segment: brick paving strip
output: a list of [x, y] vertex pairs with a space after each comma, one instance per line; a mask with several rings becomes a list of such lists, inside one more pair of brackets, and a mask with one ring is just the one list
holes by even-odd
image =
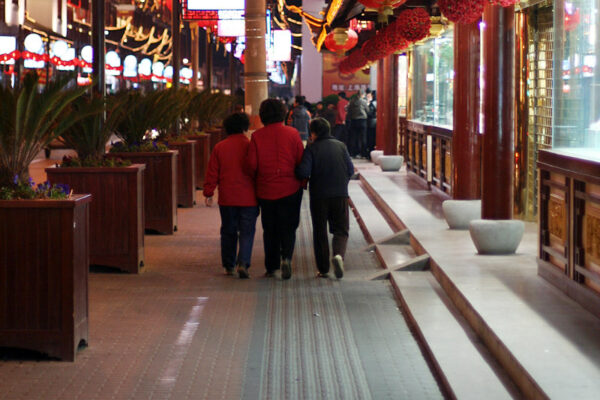
[[90, 274], [90, 345], [78, 353], [75, 363], [8, 357], [0, 351], [0, 399], [355, 399], [441, 398], [440, 392], [400, 312], [387, 282], [364, 280], [378, 267], [373, 254], [361, 250], [365, 243], [357, 224], [352, 217], [346, 275], [342, 281], [315, 278], [308, 201], [305, 197], [293, 266], [293, 275], [290, 281], [263, 278], [262, 232], [258, 226], [250, 281], [224, 276], [220, 267], [218, 209], [199, 206], [192, 209], [179, 209], [179, 230], [174, 236], [146, 236], [146, 270], [139, 276], [111, 272]]

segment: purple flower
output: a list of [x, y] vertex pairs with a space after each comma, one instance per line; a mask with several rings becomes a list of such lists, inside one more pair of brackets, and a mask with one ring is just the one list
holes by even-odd
[[35, 183], [31, 177], [29, 177], [29, 183], [30, 187], [34, 187], [35, 185]]
[[19, 181], [19, 177], [18, 174], [16, 174], [13, 179], [13, 183], [16, 185], [17, 185]]

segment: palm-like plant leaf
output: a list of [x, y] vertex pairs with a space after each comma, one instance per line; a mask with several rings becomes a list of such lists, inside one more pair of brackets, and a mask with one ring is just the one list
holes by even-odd
[[38, 75], [30, 74], [25, 77], [22, 86], [18, 89], [0, 87], [0, 122], [0, 186], [10, 185], [15, 174], [20, 179], [26, 179], [28, 175], [28, 166], [38, 153], [50, 142], [59, 136], [68, 128], [79, 119], [79, 116], [67, 119], [68, 109], [71, 102], [85, 93], [86, 87], [68, 87], [71, 78], [61, 79], [51, 82], [38, 92]]
[[[107, 97], [104, 102], [100, 96], [89, 97], [85, 96], [75, 100], [70, 111], [73, 116], [83, 116], [79, 121], [64, 131], [61, 137], [64, 143], [69, 147], [75, 149], [80, 160], [91, 159], [100, 160], [105, 152], [105, 147], [117, 125], [125, 116], [126, 110], [123, 106], [123, 98], [119, 98], [114, 96]], [[104, 110], [105, 118], [102, 122], [103, 114]]]

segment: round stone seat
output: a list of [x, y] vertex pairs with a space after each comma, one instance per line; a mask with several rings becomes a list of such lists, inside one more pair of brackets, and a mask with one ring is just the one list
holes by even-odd
[[373, 163], [377, 165], [379, 162], [380, 157], [383, 156], [384, 152], [381, 150], [374, 150], [370, 152], [370, 158]]
[[393, 171], [399, 171], [402, 165], [404, 160], [402, 156], [398, 155], [383, 155], [379, 157], [379, 163], [381, 170], [386, 172]]
[[479, 254], [495, 255], [514, 254], [524, 234], [524, 222], [519, 220], [494, 220], [478, 219], [470, 222], [469, 227], [471, 237]]
[[472, 220], [481, 219], [481, 200], [447, 200], [442, 203], [443, 212], [450, 229], [463, 230], [469, 229], [469, 224]]

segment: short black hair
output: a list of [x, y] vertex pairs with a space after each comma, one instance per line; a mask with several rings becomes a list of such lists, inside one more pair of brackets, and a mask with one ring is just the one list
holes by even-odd
[[338, 96], [345, 99], [347, 98], [346, 95], [347, 94], [343, 91], [342, 91], [338, 93]]
[[270, 98], [263, 101], [260, 106], [259, 113], [260, 118], [263, 125], [267, 125], [279, 122], [283, 122], [287, 113], [287, 108], [279, 99]]
[[330, 133], [330, 125], [328, 121], [326, 119], [322, 118], [316, 118], [311, 121], [309, 126], [310, 132], [315, 134], [317, 137], [321, 137], [328, 136]]
[[250, 123], [249, 118], [247, 114], [242, 112], [239, 112], [228, 115], [224, 120], [223, 125], [227, 134], [227, 135], [243, 133], [249, 129]]

